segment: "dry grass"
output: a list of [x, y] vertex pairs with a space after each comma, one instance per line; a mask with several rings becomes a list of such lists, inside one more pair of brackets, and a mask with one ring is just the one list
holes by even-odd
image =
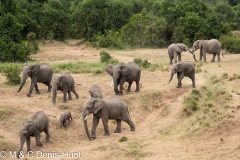
[[[32, 137], [31, 149], [34, 151], [39, 150], [46, 152], [61, 152], [65, 150], [72, 152], [80, 151], [83, 160], [108, 159], [114, 160], [121, 159], [212, 159], [229, 159], [230, 154], [233, 159], [239, 159], [239, 151], [236, 142], [240, 141], [240, 132], [238, 119], [240, 118], [239, 107], [239, 94], [233, 94], [229, 99], [225, 99], [225, 93], [220, 90], [214, 91], [222, 98], [219, 100], [223, 105], [216, 108], [214, 100], [205, 103], [206, 107], [201, 114], [196, 114], [193, 119], [183, 114], [183, 105], [184, 97], [192, 92], [191, 81], [188, 77], [184, 78], [182, 82], [183, 88], [176, 89], [177, 81], [176, 75], [170, 84], [167, 83], [170, 75], [170, 67], [166, 49], [145, 49], [117, 51], [113, 50], [101, 49], [97, 50], [84, 44], [79, 45], [69, 45], [55, 41], [51, 43], [40, 44], [40, 52], [31, 57], [39, 62], [51, 64], [83, 61], [84, 62], [99, 62], [100, 58], [99, 53], [104, 50], [111, 54], [115, 59], [125, 63], [131, 61], [135, 58], [147, 59], [151, 63], [155, 63], [162, 67], [153, 71], [149, 70], [143, 70], [141, 78], [141, 92], [135, 93], [135, 83], [133, 83], [130, 93], [125, 93], [120, 97], [128, 104], [130, 115], [136, 127], [136, 131], [131, 132], [129, 126], [124, 122], [122, 122], [122, 133], [113, 133], [116, 127], [116, 122], [110, 119], [109, 124], [110, 136], [103, 136], [103, 126], [101, 120], [97, 129], [97, 139], [89, 141], [84, 130], [82, 119], [80, 119], [84, 102], [90, 97], [88, 90], [91, 84], [96, 83], [102, 88], [104, 98], [115, 96], [111, 83], [111, 77], [106, 73], [95, 74], [87, 73], [72, 74], [76, 82], [82, 85], [75, 88], [80, 96], [77, 100], [73, 95], [73, 100], [63, 103], [63, 96], [61, 92], [58, 93], [57, 101], [55, 107], [51, 103], [51, 94], [47, 92], [47, 87], [41, 84], [39, 86], [41, 94], [37, 95], [34, 90], [31, 98], [26, 96], [30, 85], [30, 80], [27, 81], [21, 92], [17, 92], [18, 86], [10, 86], [5, 84], [6, 78], [0, 74], [1, 97], [0, 116], [0, 150], [17, 150], [19, 146], [19, 142], [18, 129], [22, 122], [29, 118], [33, 113], [39, 110], [43, 110], [48, 114], [57, 116], [57, 118], [49, 117], [51, 138], [49, 143], [45, 143], [45, 134], [41, 133], [41, 140], [43, 143], [43, 147], [37, 147]], [[220, 63], [210, 63], [211, 55], [207, 55], [207, 64], [199, 62], [195, 65], [203, 71], [196, 74], [196, 85], [198, 90], [207, 86], [207, 80], [213, 75], [217, 75], [221, 77], [228, 76], [220, 86], [228, 92], [237, 93], [239, 86], [239, 79], [228, 80], [232, 75], [237, 74], [237, 70], [240, 63], [238, 55], [226, 55]], [[59, 127], [59, 117], [65, 109], [71, 109], [73, 120], [67, 130]], [[182, 54], [182, 61], [193, 61], [192, 56], [187, 52]], [[211, 113], [219, 116], [219, 122], [204, 114], [205, 113]], [[88, 119], [89, 127], [91, 129], [92, 114]], [[121, 137], [127, 137], [127, 141], [119, 142]], [[202, 131], [198, 126], [204, 126]], [[68, 43], [74, 44], [74, 42], [69, 40]], [[219, 144], [220, 140], [225, 146]], [[217, 83], [219, 79], [213, 79]], [[24, 150], [26, 153], [26, 147], [24, 144]]]

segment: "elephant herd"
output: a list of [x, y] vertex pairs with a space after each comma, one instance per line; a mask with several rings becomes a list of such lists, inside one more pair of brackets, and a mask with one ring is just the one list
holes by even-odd
[[[121, 133], [121, 121], [126, 122], [129, 126], [131, 131], [135, 131], [135, 127], [132, 121], [129, 113], [128, 106], [122, 99], [117, 97], [107, 98], [104, 99], [101, 88], [98, 85], [94, 84], [90, 86], [89, 91], [91, 98], [84, 103], [82, 113], [82, 117], [86, 133], [89, 139], [90, 140], [96, 138], [96, 129], [101, 118], [104, 128], [104, 135], [109, 136], [108, 121], [110, 119], [115, 119], [117, 124], [116, 130], [113, 133]], [[27, 96], [30, 97], [34, 87], [37, 94], [40, 94], [37, 83], [42, 83], [48, 86], [48, 92], [52, 92], [52, 104], [56, 105], [56, 97], [58, 90], [63, 91], [63, 100], [66, 104], [68, 94], [68, 100], [72, 100], [71, 92], [73, 92], [78, 100], [79, 96], [75, 90], [75, 84], [73, 77], [69, 74], [64, 74], [60, 76], [53, 76], [53, 72], [50, 66], [46, 64], [36, 64], [29, 66], [25, 64], [23, 67], [23, 73], [22, 82], [19, 88], [18, 92], [20, 92], [28, 77], [31, 77], [31, 84]], [[174, 58], [174, 64], [172, 67], [169, 83], [171, 82], [175, 73], [177, 73], [177, 77], [178, 81], [177, 88], [183, 87], [182, 86], [181, 80], [186, 76], [192, 80], [192, 87], [195, 88], [195, 70], [194, 65], [190, 62], [181, 62], [181, 51], [189, 51], [193, 56], [196, 62], [194, 51], [200, 48], [200, 61], [203, 57], [206, 63], [206, 53], [213, 54], [212, 62], [216, 61], [214, 56], [218, 55], [218, 61], [220, 61], [220, 53], [221, 45], [219, 41], [215, 39], [210, 40], [199, 40], [194, 42], [192, 50], [182, 43], [177, 43], [169, 45], [168, 50], [169, 60], [171, 65]], [[133, 82], [137, 83], [135, 93], [140, 91], [139, 85], [141, 74], [141, 69], [135, 62], [130, 62], [126, 64], [108, 65], [105, 70], [112, 77], [114, 85], [114, 91], [116, 95], [123, 95], [123, 86], [125, 82], [128, 82], [128, 87], [126, 92], [130, 92], [130, 89]], [[46, 134], [46, 141], [49, 141], [50, 134], [49, 133], [49, 122], [47, 117], [52, 115], [47, 115], [42, 111], [38, 111], [22, 124], [19, 130], [20, 142], [20, 147], [17, 155], [19, 156], [25, 140], [27, 144], [27, 151], [30, 151], [30, 137], [36, 137], [36, 146], [42, 146], [40, 139], [40, 133], [43, 132]], [[67, 121], [72, 120], [71, 111], [65, 111], [60, 118], [60, 126], [66, 127]], [[90, 136], [87, 123], [87, 116], [92, 113], [93, 113], [92, 131]], [[178, 57], [178, 63], [177, 60], [177, 55]]]

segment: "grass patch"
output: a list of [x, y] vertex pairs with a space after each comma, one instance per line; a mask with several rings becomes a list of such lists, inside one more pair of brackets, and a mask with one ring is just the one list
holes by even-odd
[[123, 142], [128, 140], [128, 138], [124, 136], [120, 138], [119, 141], [119, 142]]
[[11, 114], [11, 111], [5, 108], [0, 108], [0, 119], [3, 119], [7, 117]]
[[236, 79], [240, 79], [240, 74], [234, 74], [227, 79], [230, 81], [232, 81]]
[[140, 107], [144, 108], [149, 111], [151, 111], [154, 107], [155, 109], [160, 107], [161, 97], [161, 92], [154, 92], [156, 93], [147, 94], [143, 96], [140, 97], [140, 105], [141, 103]]
[[128, 145], [127, 153], [126, 155], [128, 156], [138, 158], [136, 159], [144, 157], [148, 155], [149, 154], [143, 151], [143, 150], [145, 146], [144, 145], [139, 143], [140, 142], [134, 141], [132, 143], [131, 141]]

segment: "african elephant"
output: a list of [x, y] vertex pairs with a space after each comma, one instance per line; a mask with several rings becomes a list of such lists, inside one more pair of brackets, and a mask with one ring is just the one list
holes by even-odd
[[178, 63], [177, 62], [177, 58], [178, 56], [178, 61], [181, 61], [181, 52], [186, 51], [190, 51], [188, 52], [192, 53], [191, 51], [185, 44], [181, 43], [174, 43], [168, 46], [168, 53], [170, 61], [170, 64], [173, 64], [172, 60], [173, 61], [174, 58], [174, 63]]
[[59, 90], [63, 92], [64, 96], [63, 95], [64, 103], [68, 102], [66, 97], [68, 92], [68, 100], [72, 100], [71, 92], [73, 92], [78, 100], [79, 96], [76, 92], [75, 89], [75, 83], [73, 78], [69, 73], [65, 73], [67, 74], [64, 74], [60, 76], [54, 76], [52, 82], [52, 94], [53, 94], [52, 98], [52, 102], [55, 106], [56, 103], [56, 100], [57, 90]]
[[194, 51], [197, 51], [195, 50], [200, 49], [200, 62], [202, 59], [202, 55], [204, 59], [204, 62], [206, 62], [206, 53], [213, 54], [213, 58], [212, 58], [211, 62], [215, 62], [215, 58], [216, 54], [218, 56], [218, 60], [216, 61], [220, 61], [220, 55], [221, 47], [221, 43], [216, 39], [212, 39], [208, 40], [199, 40], [195, 41], [193, 45], [192, 50], [194, 57], [195, 57]]
[[90, 86], [89, 92], [91, 96], [91, 97], [98, 98], [102, 98], [103, 99], [102, 91], [101, 90], [100, 86], [99, 86], [95, 84], [94, 84]]
[[49, 121], [47, 116], [43, 111], [39, 111], [34, 114], [26, 121], [22, 124], [19, 130], [20, 142], [20, 146], [17, 156], [19, 158], [20, 153], [22, 150], [24, 142], [26, 141], [27, 145], [27, 151], [28, 153], [31, 149], [30, 148], [30, 137], [35, 137], [36, 139], [36, 145], [39, 146], [43, 146], [43, 145], [40, 141], [40, 134], [41, 132], [45, 132], [46, 136], [46, 141], [48, 142], [50, 137], [49, 130]]
[[60, 117], [60, 127], [62, 128], [63, 125], [66, 129], [67, 125], [67, 120], [69, 123], [70, 119], [72, 121], [73, 120], [71, 114], [72, 113], [68, 110], [66, 110]]
[[[130, 127], [131, 131], [135, 131], [135, 127], [130, 117], [127, 104], [122, 100], [119, 98], [110, 98], [106, 99], [96, 98], [91, 98], [85, 102], [83, 107], [82, 116], [85, 128], [86, 133], [90, 141], [92, 137], [94, 140], [96, 137], [96, 129], [99, 122], [99, 117], [100, 119], [101, 117], [104, 128], [104, 132], [105, 130], [104, 136], [108, 136], [109, 135], [108, 122], [109, 119], [115, 119], [117, 123], [117, 127], [114, 133], [120, 133], [121, 131], [121, 120], [125, 121]], [[90, 138], [90, 136], [87, 124], [87, 116], [92, 113], [93, 113], [92, 134]]]
[[23, 75], [21, 84], [19, 88], [18, 92], [20, 92], [28, 77], [32, 78], [31, 79], [31, 85], [28, 93], [27, 96], [30, 97], [33, 89], [33, 87], [35, 87], [36, 93], [39, 94], [40, 94], [38, 87], [37, 82], [40, 82], [48, 86], [48, 92], [51, 92], [51, 83], [53, 72], [50, 66], [46, 64], [36, 64], [29, 66], [28, 66], [25, 64], [24, 63], [23, 70]]
[[195, 85], [195, 70], [194, 65], [190, 62], [179, 62], [177, 63], [172, 66], [170, 79], [168, 83], [170, 83], [175, 73], [177, 73], [178, 83], [177, 88], [181, 88], [182, 87], [182, 83], [181, 82], [184, 77], [185, 76], [189, 77], [192, 81], [192, 86], [193, 88], [197, 87]]
[[[140, 91], [139, 86], [140, 78], [141, 74], [141, 70], [139, 66], [135, 63], [134, 62], [130, 62], [126, 64], [110, 65], [108, 65], [105, 70], [106, 72], [112, 76], [114, 84], [114, 90], [116, 95], [122, 95], [123, 85], [126, 82], [130, 83], [128, 85], [127, 92], [130, 92], [130, 89], [133, 81], [137, 82], [136, 83], [136, 88], [135, 92], [139, 92]], [[120, 90], [118, 90], [118, 85], [120, 85]]]

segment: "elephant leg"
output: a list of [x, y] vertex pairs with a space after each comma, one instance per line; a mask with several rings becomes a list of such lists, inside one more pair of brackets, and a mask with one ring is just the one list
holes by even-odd
[[177, 88], [181, 88], [182, 87], [182, 83], [181, 82], [183, 78], [184, 77], [182, 73], [177, 73], [178, 83]]
[[195, 75], [192, 75], [188, 77], [192, 80], [192, 87], [195, 88], [196, 88], [195, 81]]
[[36, 84], [36, 82], [32, 79], [29, 91], [27, 94], [28, 97], [31, 97], [32, 91]]
[[217, 53], [217, 58], [218, 58], [217, 62], [220, 62], [220, 53], [221, 52]]
[[202, 55], [204, 59], [205, 64], [206, 62], [206, 52], [203, 52]]
[[47, 124], [44, 130], [44, 132], [46, 135], [46, 142], [49, 142], [50, 137], [49, 130], [49, 124]]
[[40, 141], [40, 133], [38, 133], [34, 135], [36, 140], [36, 145], [39, 146], [43, 146], [43, 145]]
[[173, 64], [173, 62], [172, 62], [174, 58], [174, 57], [169, 55], [170, 63], [171, 64]]
[[129, 82], [128, 85], [127, 92], [130, 92], [130, 87], [131, 89], [132, 82]]
[[31, 151], [30, 146], [30, 136], [26, 138], [27, 150], [27, 152]]
[[211, 62], [215, 62], [215, 60], [216, 54], [214, 52], [213, 57], [211, 61]]
[[95, 139], [96, 137], [96, 129], [99, 123], [99, 117], [98, 117], [94, 115], [92, 125], [92, 133], [91, 138]]
[[136, 88], [135, 92], [139, 92], [140, 91], [139, 82], [140, 78], [139, 77], [137, 81], [136, 79]]
[[35, 85], [36, 94], [40, 94], [40, 91], [39, 91], [37, 83]]
[[121, 120], [120, 119], [116, 119], [117, 125], [117, 127], [115, 131], [113, 132], [116, 133], [121, 133]]
[[181, 53], [178, 53], [178, 60], [180, 63], [181, 59]]
[[72, 100], [71, 92], [70, 91], [66, 92], [68, 93], [68, 100]]
[[108, 119], [102, 118], [102, 122], [104, 127], [104, 132], [105, 130], [104, 136], [109, 136], [110, 134], [109, 135], [108, 123]]
[[174, 63], [177, 63], [177, 52], [174, 52]]
[[48, 84], [48, 92], [51, 92], [52, 86], [51, 84]]
[[63, 98], [64, 103], [67, 103], [67, 91], [63, 91], [63, 95], [64, 93]]
[[76, 92], [74, 88], [72, 91], [75, 95], [78, 100], [79, 98], [79, 96]]

